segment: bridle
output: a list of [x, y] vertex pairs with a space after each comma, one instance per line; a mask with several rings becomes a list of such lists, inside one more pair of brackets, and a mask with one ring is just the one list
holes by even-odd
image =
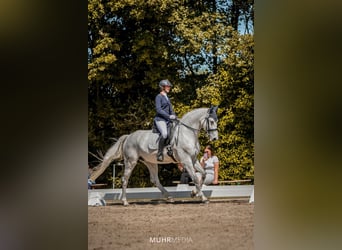
[[[215, 118], [209, 115], [209, 116], [205, 118], [206, 120], [206, 126], [207, 124], [206, 132], [209, 134], [210, 131], [218, 131], [217, 125], [216, 128], [210, 128], [209, 123], [209, 119], [210, 117], [214, 119], [215, 121]], [[217, 123], [217, 119], [215, 122]]]
[[[206, 123], [206, 127], [205, 132], [206, 130], [207, 134], [210, 134], [208, 133], [212, 131], [216, 131], [218, 130], [217, 126], [216, 128], [210, 128], [209, 123], [210, 123], [209, 118], [213, 118], [215, 121], [215, 117], [214, 117], [210, 114], [209, 113], [205, 119]], [[195, 131], [193, 132], [197, 131], [200, 131], [201, 129], [194, 128], [180, 121], [179, 122], [179, 123], [189, 129]]]

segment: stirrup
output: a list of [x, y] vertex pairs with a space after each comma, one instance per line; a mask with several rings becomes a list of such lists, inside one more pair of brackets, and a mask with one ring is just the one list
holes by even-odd
[[158, 153], [157, 156], [157, 161], [163, 162], [161, 161], [165, 160], [163, 158], [163, 153]]
[[168, 156], [173, 157], [173, 152], [171, 147], [169, 145], [167, 148], [167, 152]]

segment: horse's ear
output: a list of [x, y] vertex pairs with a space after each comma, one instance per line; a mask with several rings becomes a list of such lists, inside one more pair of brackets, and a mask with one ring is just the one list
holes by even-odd
[[211, 104], [208, 110], [208, 114], [210, 114], [212, 111], [213, 106]]
[[216, 112], [218, 108], [218, 106], [213, 106], [212, 104], [208, 110], [209, 115], [211, 113], [216, 113]]
[[218, 108], [218, 106], [214, 106], [210, 105], [212, 106], [208, 109], [208, 117], [212, 117], [216, 122], [218, 120], [216, 112]]

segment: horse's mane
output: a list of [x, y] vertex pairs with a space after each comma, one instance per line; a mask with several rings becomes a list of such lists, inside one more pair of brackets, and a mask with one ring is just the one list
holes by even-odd
[[181, 119], [182, 122], [186, 121], [190, 118], [194, 116], [196, 116], [200, 114], [205, 113], [207, 112], [208, 108], [198, 108], [193, 110], [192, 110], [183, 115]]

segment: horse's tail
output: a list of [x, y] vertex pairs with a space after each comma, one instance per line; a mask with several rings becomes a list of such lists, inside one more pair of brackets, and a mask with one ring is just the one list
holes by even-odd
[[123, 144], [127, 138], [129, 136], [127, 135], [122, 135], [117, 141], [117, 142], [110, 147], [106, 153], [102, 161], [99, 165], [95, 167], [93, 172], [91, 174], [89, 179], [93, 181], [94, 181], [102, 174], [112, 161], [117, 160], [122, 160], [123, 158]]

